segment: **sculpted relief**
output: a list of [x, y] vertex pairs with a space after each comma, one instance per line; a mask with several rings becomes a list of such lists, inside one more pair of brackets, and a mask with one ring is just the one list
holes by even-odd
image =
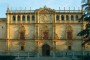
[[52, 23], [52, 14], [40, 14], [39, 17], [39, 22], [42, 23]]

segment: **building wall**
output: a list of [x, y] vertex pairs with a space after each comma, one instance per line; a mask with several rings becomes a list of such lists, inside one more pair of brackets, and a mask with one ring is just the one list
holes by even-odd
[[1, 21], [0, 24], [0, 39], [6, 39], [6, 34], [7, 36], [6, 31], [7, 27], [6, 26], [6, 21], [4, 21], [0, 20]]
[[[9, 29], [10, 33], [9, 36], [10, 34], [10, 39], [20, 39], [20, 34], [19, 30], [21, 25], [20, 24], [16, 25], [10, 25], [10, 31]], [[34, 39], [34, 31], [35, 29], [34, 24], [26, 24], [28, 25], [23, 25], [25, 29], [25, 39]]]
[[7, 37], [6, 31], [7, 27], [6, 26], [6, 21], [1, 19], [0, 20], [0, 52], [8, 51], [7, 50], [7, 46], [6, 35]]
[[[82, 41], [81, 37], [77, 36], [77, 33], [81, 31], [83, 28], [83, 27], [82, 23], [78, 23], [78, 20], [76, 19], [76, 15], [78, 15], [78, 19], [82, 14], [82, 12], [65, 12], [67, 13], [53, 11], [52, 9], [42, 8], [44, 9], [40, 9], [30, 13], [31, 12], [27, 12], [27, 14], [22, 12], [19, 14], [19, 11], [18, 13], [8, 10], [6, 14], [7, 14], [7, 21], [3, 22], [0, 23], [0, 36], [1, 40], [0, 45], [1, 46], [0, 51], [4, 51], [8, 50], [12, 52], [15, 52], [22, 51], [21, 48], [22, 44], [24, 47], [24, 51], [29, 52], [39, 52], [41, 56], [42, 54], [42, 47], [44, 44], [48, 44], [49, 45], [51, 50], [51, 54], [53, 54], [53, 52], [58, 51], [69, 51], [68, 46], [71, 46], [71, 51], [81, 51], [82, 49], [81, 45], [83, 41]], [[20, 39], [20, 27], [23, 26], [24, 26], [25, 30], [25, 38], [24, 40]], [[68, 39], [67, 36], [67, 30], [69, 29], [68, 25], [69, 26], [71, 27], [72, 35], [72, 39]], [[48, 33], [48, 39], [44, 39], [43, 36], [44, 38], [44, 32], [47, 31]], [[19, 22], [17, 18], [17, 16], [20, 15], [21, 18]], [[30, 16], [30, 20], [28, 22], [27, 18], [28, 14]], [[90, 49], [89, 45], [85, 50], [89, 51]], [[66, 20], [66, 15], [70, 16], [69, 17], [69, 20]], [[71, 15], [75, 16], [74, 17], [74, 20], [71, 20]], [[22, 16], [25, 15], [25, 21], [23, 21]], [[32, 17], [33, 15], [35, 16], [35, 20], [33, 21]], [[64, 20], [62, 20], [61, 16], [63, 15], [64, 16]], [[13, 17], [14, 15], [16, 19], [14, 22]], [[58, 21], [57, 19], [57, 14], [59, 17]]]

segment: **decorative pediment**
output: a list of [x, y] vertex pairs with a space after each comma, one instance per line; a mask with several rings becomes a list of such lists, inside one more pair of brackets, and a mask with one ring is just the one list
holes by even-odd
[[54, 9], [48, 8], [45, 6], [44, 7], [36, 10], [36, 11], [34, 12], [43, 14], [48, 13], [55, 13], [55, 10]]

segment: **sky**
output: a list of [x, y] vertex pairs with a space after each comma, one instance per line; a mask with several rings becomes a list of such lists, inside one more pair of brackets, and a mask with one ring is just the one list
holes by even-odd
[[59, 6], [62, 11], [64, 8], [64, 6], [67, 11], [69, 8], [69, 6], [72, 11], [74, 8], [74, 6], [77, 11], [79, 7], [81, 10], [81, 0], [0, 0], [0, 18], [6, 18], [6, 13], [7, 7], [8, 7], [13, 10], [17, 10], [15, 9], [20, 10], [25, 10], [26, 7], [26, 10], [30, 10], [30, 6], [31, 8], [31, 10], [39, 9], [40, 8], [46, 6], [49, 8], [57, 10], [59, 10]]

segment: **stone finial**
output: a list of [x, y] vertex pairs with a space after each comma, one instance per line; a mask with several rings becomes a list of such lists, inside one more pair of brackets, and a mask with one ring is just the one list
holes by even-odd
[[78, 10], [80, 10], [80, 7], [78, 7]]
[[65, 6], [64, 8], [64, 13], [65, 11]]
[[31, 6], [30, 9], [31, 11]]
[[69, 8], [69, 13], [70, 11], [70, 6]]
[[26, 11], [26, 6], [25, 8], [25, 13]]
[[9, 5], [7, 6], [7, 10], [10, 10]]
[[7, 8], [7, 12], [10, 13], [10, 8], [8, 4]]
[[26, 11], [26, 6], [25, 9]]
[[30, 8], [30, 13], [31, 11], [31, 6]]
[[60, 6], [59, 8], [59, 13], [60, 11]]
[[46, 4], [44, 7], [45, 8], [47, 8]]
[[65, 6], [64, 9], [65, 11]]
[[74, 6], [74, 10], [75, 12], [75, 8]]
[[70, 11], [70, 6], [69, 9]]
[[60, 11], [60, 6], [59, 9]]
[[20, 7], [20, 12], [22, 12], [22, 7]]
[[16, 9], [16, 14], [17, 12], [17, 7]]

